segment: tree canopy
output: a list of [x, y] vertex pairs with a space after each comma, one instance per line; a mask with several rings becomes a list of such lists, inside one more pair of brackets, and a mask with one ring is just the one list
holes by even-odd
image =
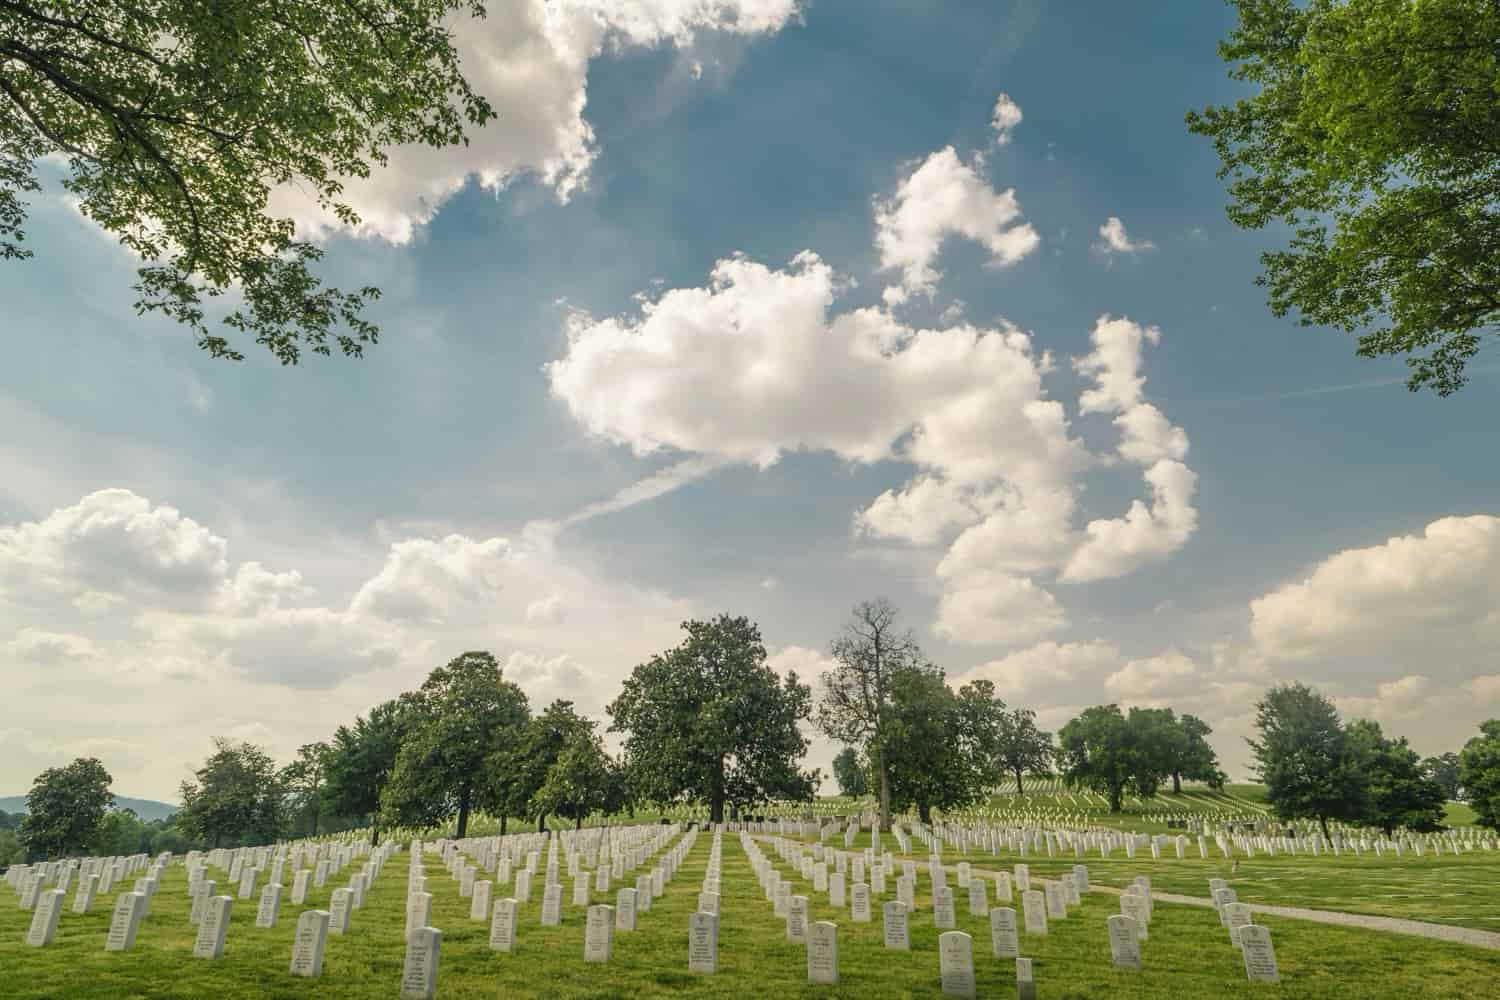
[[984, 709], [976, 704], [984, 696], [966, 687], [967, 698], [962, 698], [949, 687], [941, 670], [929, 666], [900, 668], [889, 676], [891, 703], [879, 741], [889, 769], [891, 805], [902, 810], [914, 805], [922, 822], [931, 822], [933, 808], [950, 809], [970, 804], [978, 798], [985, 784], [975, 738]]
[[1425, 775], [1438, 785], [1446, 799], [1455, 800], [1460, 798], [1461, 790], [1460, 774], [1461, 764], [1459, 753], [1449, 752], [1424, 759], [1421, 767]]
[[214, 848], [231, 844], [262, 844], [272, 842], [282, 834], [286, 821], [284, 790], [275, 762], [260, 746], [216, 737], [213, 752], [195, 773], [196, 781], [183, 781], [180, 791], [184, 806], [176, 816], [178, 824], [189, 836], [198, 838]]
[[374, 707], [367, 716], [357, 716], [352, 726], [340, 725], [335, 732], [329, 750], [324, 759], [324, 798], [331, 812], [342, 816], [370, 818], [372, 846], [379, 840], [381, 795], [395, 766], [400, 748], [424, 707], [416, 693], [409, 692]]
[[1479, 736], [1469, 739], [1460, 755], [1460, 781], [1468, 800], [1476, 815], [1476, 823], [1494, 830], [1500, 830], [1500, 719], [1493, 719], [1481, 724]]
[[1035, 722], [1036, 714], [1033, 710], [1019, 707], [1008, 710], [1003, 719], [995, 751], [995, 764], [1000, 771], [1014, 777], [1017, 794], [1024, 793], [1023, 774], [1044, 775], [1050, 773], [1053, 759], [1053, 746], [1051, 733], [1039, 730]]
[[[212, 357], [243, 358], [230, 336], [248, 335], [286, 365], [296, 363], [304, 351], [358, 356], [380, 333], [362, 310], [380, 291], [370, 286], [351, 292], [323, 286], [312, 267], [323, 254], [268, 208], [272, 189], [295, 184], [348, 225], [360, 221], [342, 197], [344, 183], [386, 163], [388, 148], [399, 144], [454, 145], [495, 116], [491, 106], [463, 79], [449, 19], [485, 13], [481, 0], [361, 0], [357, 3], [208, 3], [132, 0], [101, 5], [85, 0], [3, 0], [0, 4], [0, 259], [25, 258], [26, 196], [42, 189], [36, 165], [48, 156], [67, 162], [64, 187], [84, 213], [140, 259], [137, 312], [161, 312], [191, 329]], [[238, 300], [212, 330], [207, 301], [233, 293]]]
[[861, 759], [860, 753], [854, 747], [844, 747], [834, 758], [832, 762], [833, 775], [842, 795], [850, 797], [862, 797], [869, 794], [870, 786], [867, 763]]
[[810, 714], [811, 691], [790, 672], [783, 681], [766, 663], [766, 652], [758, 627], [746, 618], [723, 614], [712, 620], [683, 622], [687, 637], [681, 644], [637, 666], [608, 710], [612, 722], [609, 730], [625, 733], [624, 758], [634, 790], [643, 798], [661, 803], [692, 799], [708, 803], [712, 822], [723, 822], [726, 802], [743, 809], [773, 798], [808, 799], [815, 792], [812, 776], [797, 767], [808, 745], [797, 724]]
[[1160, 760], [1152, 746], [1151, 726], [1155, 724], [1154, 718], [1133, 708], [1129, 717], [1114, 704], [1087, 708], [1059, 730], [1056, 756], [1064, 781], [1071, 787], [1084, 787], [1107, 798], [1112, 812], [1120, 812], [1127, 789], [1139, 795], [1153, 794], [1160, 778]]
[[879, 801], [881, 829], [891, 828], [891, 785], [890, 762], [884, 748], [888, 719], [892, 706], [892, 677], [901, 670], [921, 668], [927, 664], [911, 632], [897, 630], [897, 611], [888, 600], [882, 598], [857, 604], [841, 634], [831, 644], [830, 653], [837, 666], [821, 675], [822, 693], [816, 716], [816, 725], [828, 737], [863, 750], [869, 759]]
[[1186, 115], [1190, 131], [1212, 138], [1230, 187], [1229, 219], [1243, 228], [1260, 229], [1278, 221], [1293, 231], [1288, 248], [1263, 253], [1259, 284], [1268, 289], [1271, 309], [1278, 317], [1296, 309], [1303, 325], [1325, 325], [1359, 335], [1357, 353], [1364, 357], [1409, 354], [1409, 389], [1429, 387], [1446, 396], [1465, 385], [1465, 366], [1500, 323], [1500, 21], [1494, 3], [1483, 0], [1233, 0], [1240, 22], [1219, 50], [1235, 78], [1256, 88], [1248, 98]]
[[61, 857], [84, 851], [94, 840], [107, 810], [114, 802], [110, 791], [111, 777], [97, 758], [79, 758], [64, 767], [45, 769], [34, 781], [27, 798], [27, 812], [20, 824], [16, 836], [31, 856], [44, 858]]
[[1304, 684], [1294, 683], [1271, 688], [1257, 705], [1256, 729], [1260, 738], [1248, 741], [1254, 756], [1256, 770], [1267, 787], [1267, 800], [1282, 819], [1316, 818], [1327, 836], [1329, 819], [1357, 823], [1369, 813], [1369, 782], [1362, 768], [1362, 753], [1342, 725], [1332, 702]]
[[1410, 748], [1405, 737], [1392, 739], [1385, 736], [1379, 723], [1361, 718], [1348, 726], [1349, 736], [1362, 758], [1360, 771], [1368, 785], [1368, 805], [1364, 820], [1380, 828], [1389, 836], [1397, 826], [1420, 832], [1435, 831], [1442, 826], [1445, 798], [1441, 787], [1423, 773], [1419, 755]]

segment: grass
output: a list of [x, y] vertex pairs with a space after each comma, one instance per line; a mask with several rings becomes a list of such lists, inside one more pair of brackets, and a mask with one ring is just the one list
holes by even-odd
[[[784, 941], [784, 925], [765, 898], [735, 835], [723, 836], [720, 973], [708, 978], [686, 972], [686, 927], [707, 862], [712, 835], [701, 834], [663, 898], [638, 917], [638, 931], [616, 935], [613, 960], [605, 967], [582, 962], [583, 914], [571, 901], [571, 881], [564, 877], [564, 925], [540, 927], [540, 885], [521, 909], [516, 952], [507, 956], [487, 950], [487, 922], [468, 919], [468, 905], [434, 854], [427, 856], [428, 889], [434, 893], [433, 924], [444, 931], [437, 993], [442, 998], [517, 997], [928, 997], [938, 993], [938, 963], [929, 894], [919, 894], [909, 955], [883, 950], [880, 922], [855, 924], [799, 880], [793, 883], [812, 900], [811, 917], [838, 922], [841, 983], [836, 989], [807, 985], [803, 946]], [[112, 896], [99, 898], [91, 915], [72, 915], [70, 890], [53, 945], [36, 950], [21, 943], [30, 918], [6, 891], [0, 900], [0, 996], [22, 998], [223, 998], [229, 1000], [269, 997], [385, 998], [397, 996], [402, 960], [407, 857], [403, 851], [388, 862], [344, 936], [329, 936], [322, 979], [314, 983], [289, 977], [287, 966], [298, 909], [285, 902], [276, 929], [256, 929], [253, 901], [236, 901], [222, 961], [194, 960], [185, 869], [170, 867], [131, 953], [103, 952]], [[1269, 919], [1283, 976], [1281, 988], [1252, 987], [1213, 912], [1159, 903], [1139, 974], [1111, 970], [1104, 921], [1118, 903], [1106, 894], [1093, 894], [1045, 938], [1022, 935], [1022, 952], [1034, 959], [1040, 995], [1049, 998], [1165, 998], [1246, 997], [1471, 998], [1495, 993], [1500, 954], [1463, 946], [1293, 921]], [[990, 958], [987, 921], [968, 916], [966, 899], [959, 899], [959, 928], [973, 934], [980, 996], [1012, 995], [1014, 963]], [[1166, 889], [1168, 862], [1103, 865], [1089, 860], [1096, 881], [1108, 883], [1142, 872]], [[325, 908], [342, 875], [309, 895], [308, 905]], [[1033, 872], [1061, 871], [1065, 863], [1032, 859]], [[765, 843], [761, 850], [789, 876], [794, 874]], [[1206, 876], [1192, 875], [1195, 893], [1206, 889]]]

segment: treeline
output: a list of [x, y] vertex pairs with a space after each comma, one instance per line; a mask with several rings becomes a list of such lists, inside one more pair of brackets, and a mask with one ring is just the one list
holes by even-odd
[[[28, 813], [13, 832], [0, 829], [0, 863], [7, 849], [31, 858], [241, 846], [368, 827], [374, 843], [385, 829], [444, 827], [463, 838], [476, 812], [497, 818], [502, 834], [513, 817], [545, 830], [554, 816], [581, 826], [587, 817], [633, 813], [640, 805], [706, 804], [712, 822], [734, 818], [769, 801], [808, 801], [816, 794], [822, 775], [804, 767], [808, 725], [844, 745], [832, 767], [842, 793], [874, 796], [885, 829], [895, 812], [913, 810], [922, 818], [976, 803], [1010, 782], [1023, 793], [1025, 776], [1059, 774], [1068, 786], [1097, 792], [1118, 812], [1127, 795], [1146, 797], [1189, 780], [1222, 789], [1226, 779], [1202, 719], [1170, 709], [1105, 705], [1088, 707], [1054, 734], [1039, 729], [1032, 709], [1007, 706], [987, 680], [951, 687], [885, 600], [861, 603], [829, 647], [834, 666], [819, 678], [818, 695], [792, 672], [783, 677], [770, 667], [758, 626], [741, 616], [683, 623], [684, 641], [636, 666], [607, 710], [607, 731], [621, 735], [621, 754], [606, 753], [600, 726], [560, 698], [537, 712], [488, 651], [467, 652], [431, 672], [419, 688], [382, 703], [280, 765], [259, 746], [222, 739], [181, 791], [183, 807], [167, 821], [147, 825], [129, 812], [111, 811], [110, 775], [91, 757], [42, 773], [28, 796]], [[1388, 738], [1372, 720], [1342, 723], [1330, 702], [1300, 683], [1271, 689], [1258, 706], [1258, 738], [1249, 741], [1271, 804], [1280, 817], [1428, 830], [1441, 824], [1445, 799], [1466, 796], [1485, 826], [1500, 822], [1500, 720], [1489, 722], [1462, 753], [1420, 760], [1403, 739]]]

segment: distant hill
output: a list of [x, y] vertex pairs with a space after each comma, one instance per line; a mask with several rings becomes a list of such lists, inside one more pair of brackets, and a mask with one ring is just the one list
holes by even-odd
[[[115, 796], [115, 809], [131, 809], [143, 820], [149, 821], [166, 818], [179, 810], [179, 806], [152, 800], [137, 799], [124, 796]], [[12, 813], [24, 813], [26, 809], [26, 797], [22, 795], [0, 797], [0, 811]]]

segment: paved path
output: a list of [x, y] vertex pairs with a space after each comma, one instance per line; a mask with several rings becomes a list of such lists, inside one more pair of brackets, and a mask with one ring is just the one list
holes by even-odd
[[[1459, 943], [1500, 951], [1500, 933], [1414, 920], [1344, 912], [1248, 903], [1252, 913], [1383, 931]], [[1152, 889], [1152, 901], [1213, 908], [1213, 901], [1207, 898], [1160, 892]], [[1124, 890], [1093, 883], [1091, 890], [1120, 895]]]

